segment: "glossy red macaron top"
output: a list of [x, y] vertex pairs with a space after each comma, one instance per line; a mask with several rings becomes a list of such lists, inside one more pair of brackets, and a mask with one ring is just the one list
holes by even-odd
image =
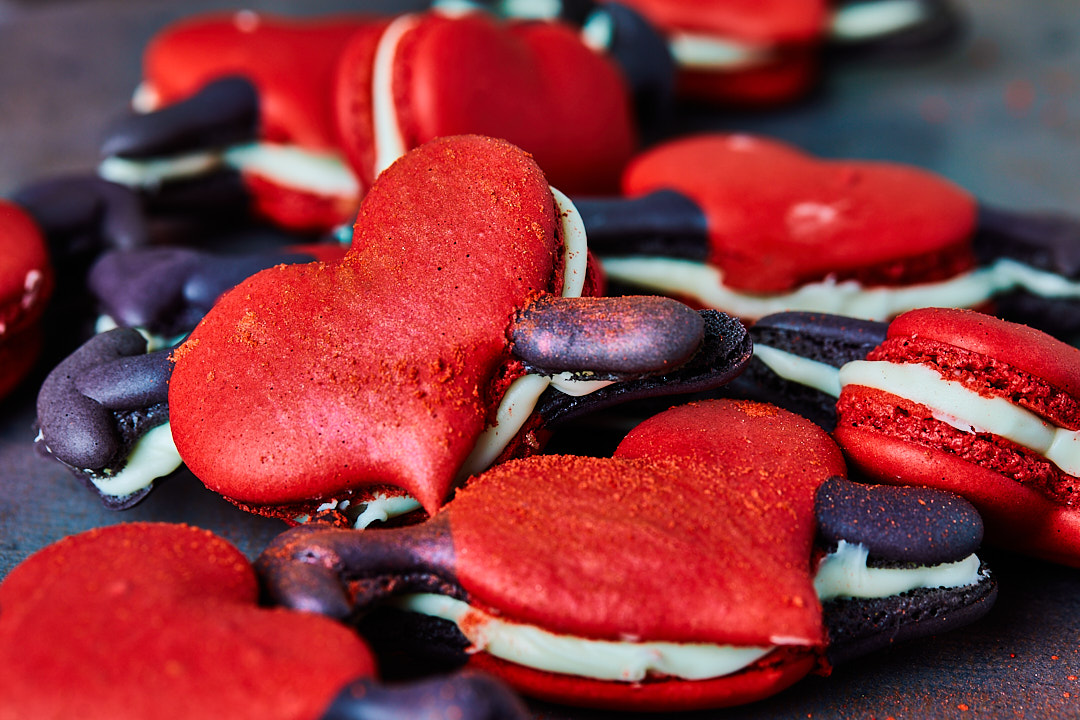
[[974, 266], [970, 237], [975, 227], [976, 201], [965, 191], [933, 173], [910, 166], [879, 162], [818, 159], [780, 141], [745, 135], [710, 134], [686, 138], [659, 145], [635, 158], [623, 176], [624, 193], [635, 196], [665, 188], [676, 189], [694, 200], [706, 214], [711, 243], [709, 262], [721, 269], [727, 286], [751, 293], [787, 292], [802, 284], [828, 278], [864, 280], [868, 284], [894, 285], [940, 280]]
[[23, 210], [13, 203], [0, 199], [0, 242], [3, 251], [0, 263], [0, 341], [9, 334], [24, 328], [40, 317], [53, 288], [53, 272], [45, 239], [35, 221]]

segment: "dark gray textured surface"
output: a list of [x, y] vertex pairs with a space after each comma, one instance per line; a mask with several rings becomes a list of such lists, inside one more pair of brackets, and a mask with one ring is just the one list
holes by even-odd
[[[786, 138], [827, 156], [856, 156], [902, 160], [942, 172], [993, 203], [1013, 208], [1076, 211], [1080, 206], [1080, 14], [1074, 1], [970, 0], [971, 29], [962, 47], [921, 64], [849, 64], [836, 68], [822, 92], [813, 100], [782, 111], [754, 115], [690, 111], [679, 120], [682, 129], [724, 128], [762, 131]], [[836, 670], [830, 678], [809, 678], [775, 698], [750, 707], [693, 716], [731, 718], [1039, 718], [1080, 716], [1080, 572], [991, 551], [987, 553], [999, 570], [1000, 600], [991, 615], [971, 628], [934, 639], [913, 643]], [[126, 101], [137, 80], [139, 50], [157, 27], [186, 13], [226, 5], [205, 0], [140, 2], [101, 0], [40, 3], [0, 1], [0, 195], [32, 179], [93, 166], [100, 130]], [[0, 576], [32, 551], [65, 535], [96, 526], [131, 520], [162, 520], [193, 523], [218, 532], [252, 556], [282, 527], [240, 512], [202, 488], [191, 475], [183, 471], [140, 506], [123, 514], [108, 512], [61, 467], [38, 457], [32, 447], [33, 401], [44, 368], [17, 393], [0, 404]], [[268, 2], [248, 4], [261, 9], [319, 11], [361, 6], [359, 2]], [[537, 705], [539, 717], [609, 717]]]

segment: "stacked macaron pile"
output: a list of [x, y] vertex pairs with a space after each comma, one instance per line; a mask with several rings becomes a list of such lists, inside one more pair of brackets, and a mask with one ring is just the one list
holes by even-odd
[[[69, 490], [137, 522], [73, 529], [27, 548], [0, 586], [0, 717], [265, 718], [316, 720], [369, 717], [524, 718], [543, 705], [658, 713], [747, 705], [813, 682], [826, 693], [833, 669], [906, 640], [929, 647], [961, 626], [991, 621], [1000, 578], [983, 558], [986, 544], [1080, 567], [1080, 350], [1070, 344], [1080, 333], [1080, 233], [1072, 221], [994, 210], [948, 178], [905, 163], [818, 158], [788, 143], [733, 129], [731, 118], [684, 138], [695, 104], [775, 112], [824, 83], [830, 64], [859, 53], [938, 50], [959, 28], [955, 11], [932, 0], [857, 2], [442, 2], [404, 14], [351, 13], [310, 20], [245, 11], [192, 16], [160, 29], [147, 46], [134, 107], [106, 129], [98, 169], [26, 187], [0, 204], [0, 396], [38, 368], [35, 430], [20, 445], [59, 463], [90, 491]], [[59, 285], [85, 336], [55, 339], [36, 367], [49, 296]], [[197, 528], [209, 507], [244, 519], [221, 536]], [[196, 499], [161, 510], [174, 486], [196, 487]], [[258, 543], [244, 533], [255, 516], [274, 537]]]

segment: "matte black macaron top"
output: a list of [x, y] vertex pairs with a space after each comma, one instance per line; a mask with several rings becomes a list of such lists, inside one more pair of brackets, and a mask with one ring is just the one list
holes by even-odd
[[931, 565], [957, 561], [974, 553], [982, 542], [983, 524], [979, 514], [969, 502], [953, 494], [929, 488], [885, 485], [865, 485], [834, 476], [821, 485], [815, 499], [815, 510], [821, 538], [828, 544], [835, 544], [841, 540], [866, 546], [872, 559]]

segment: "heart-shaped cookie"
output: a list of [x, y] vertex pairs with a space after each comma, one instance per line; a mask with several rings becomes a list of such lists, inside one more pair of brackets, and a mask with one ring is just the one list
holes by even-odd
[[940, 492], [855, 485], [837, 476], [846, 470], [838, 447], [819, 426], [774, 406], [751, 402], [711, 401], [676, 407], [641, 423], [625, 437], [612, 458], [540, 456], [504, 463], [473, 479], [437, 516], [418, 526], [361, 533], [311, 525], [282, 534], [256, 562], [269, 597], [283, 604], [345, 619], [362, 615], [384, 604], [427, 618], [426, 640], [458, 630], [447, 643], [474, 665], [496, 673], [527, 694], [564, 703], [622, 709], [665, 711], [746, 703], [786, 688], [817, 666], [971, 622], [992, 606], [997, 586], [974, 553], [982, 536], [982, 523], [970, 504]]
[[503, 138], [534, 153], [552, 182], [568, 192], [611, 192], [617, 187], [619, 174], [635, 148], [636, 134], [630, 88], [613, 60], [588, 47], [572, 28], [559, 24], [500, 22], [483, 13], [448, 16], [434, 12], [405, 15], [396, 18], [353, 15], [306, 22], [250, 12], [198, 17], [166, 28], [148, 47], [144, 63], [146, 77], [135, 104], [147, 114], [121, 118], [106, 136], [101, 175], [163, 198], [211, 177], [239, 173], [253, 211], [288, 227], [323, 230], [348, 221], [376, 175], [407, 150], [440, 136], [475, 132]]
[[257, 607], [258, 589], [250, 564], [235, 548], [210, 533], [185, 526], [131, 524], [98, 529], [66, 539], [34, 555], [9, 574], [0, 587], [0, 660], [5, 670], [0, 676], [0, 716], [7, 718], [227, 717], [300, 719], [317, 717], [346, 683], [373, 674], [373, 661], [365, 645], [344, 627], [315, 616]]
[[527, 155], [505, 142], [476, 137], [441, 139], [408, 155], [381, 178], [363, 204], [350, 251], [341, 263], [281, 266], [258, 273], [225, 295], [176, 353], [169, 398], [174, 440], [190, 469], [211, 488], [243, 505], [288, 504], [345, 494], [357, 485], [382, 484], [404, 488], [431, 512], [437, 508], [489, 419], [493, 405], [514, 375], [506, 337], [515, 313], [532, 299], [561, 288], [563, 249], [559, 216], [544, 176]]
[[886, 163], [820, 160], [778, 141], [742, 135], [709, 135], [673, 142], [636, 158], [624, 177], [624, 192], [632, 197], [663, 188], [674, 189], [694, 199], [707, 215], [710, 244], [709, 262], [722, 270], [725, 284], [737, 290], [760, 294], [788, 291], [804, 283], [830, 277], [837, 280], [856, 279], [868, 285], [895, 285], [948, 277], [975, 264], [969, 241], [975, 226], [975, 202], [969, 194], [943, 178], [917, 168]]
[[385, 688], [374, 677], [374, 664], [366, 644], [345, 627], [312, 614], [259, 607], [256, 579], [248, 560], [225, 540], [191, 526], [158, 523], [134, 523], [86, 531], [40, 550], [12, 571], [0, 586], [0, 658], [6, 671], [0, 677], [0, 718], [158, 718], [176, 720], [213, 717], [260, 720], [331, 720], [348, 717], [453, 717], [468, 720], [526, 718], [526, 709], [504, 685], [479, 673], [463, 673]]

